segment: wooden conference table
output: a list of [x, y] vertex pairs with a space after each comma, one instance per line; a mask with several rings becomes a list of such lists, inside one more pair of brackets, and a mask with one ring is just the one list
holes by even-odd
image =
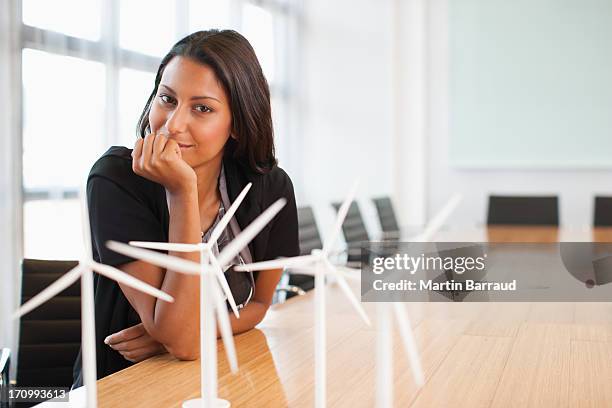
[[[612, 303], [407, 303], [426, 378], [426, 385], [419, 390], [415, 385], [397, 335], [394, 342], [395, 360], [395, 407], [612, 407]], [[313, 407], [313, 324], [314, 298], [312, 290], [306, 295], [272, 307], [265, 319], [256, 329], [235, 337], [240, 369], [237, 375], [230, 374], [221, 342], [219, 342], [219, 395], [231, 401], [233, 407]], [[352, 309], [335, 284], [328, 287], [328, 407], [371, 407], [375, 405], [375, 329], [366, 327]], [[181, 362], [166, 354], [142, 362], [98, 381], [99, 407], [180, 407], [182, 401], [199, 396], [199, 361]], [[447, 241], [545, 242], [594, 240], [612, 242], [612, 229], [558, 230], [554, 228], [498, 227], [471, 231], [449, 231], [440, 233], [437, 239]], [[363, 303], [369, 315], [374, 317], [375, 304]], [[359, 285], [354, 285], [355, 294], [359, 294]]]

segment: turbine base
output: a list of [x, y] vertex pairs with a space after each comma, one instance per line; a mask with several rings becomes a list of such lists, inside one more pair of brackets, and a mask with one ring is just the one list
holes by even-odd
[[[202, 398], [194, 398], [196, 399], [191, 399], [183, 402], [182, 408], [200, 408], [204, 407], [204, 402]], [[229, 408], [232, 404], [228, 401], [223, 399], [217, 398], [214, 403], [214, 408]]]

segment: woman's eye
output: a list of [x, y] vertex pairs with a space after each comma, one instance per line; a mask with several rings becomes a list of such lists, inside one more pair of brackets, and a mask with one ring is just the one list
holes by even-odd
[[196, 105], [195, 108], [196, 111], [203, 113], [212, 112], [212, 109], [204, 105]]
[[159, 97], [162, 101], [163, 103], [168, 104], [173, 104], [175, 99], [170, 96], [165, 94], [161, 94]]

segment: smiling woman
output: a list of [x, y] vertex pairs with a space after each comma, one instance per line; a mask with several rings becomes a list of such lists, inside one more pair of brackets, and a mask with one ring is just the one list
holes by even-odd
[[[155, 79], [154, 87], [139, 121], [140, 136], [132, 151], [124, 147], [111, 147], [94, 165], [89, 175], [87, 188], [95, 260], [119, 268], [173, 296], [177, 300], [169, 305], [98, 275], [95, 282], [96, 328], [98, 379], [156, 354], [168, 351], [180, 360], [198, 358], [199, 330], [199, 287], [197, 277], [184, 275], [112, 252], [104, 246], [108, 240], [127, 242], [131, 240], [194, 243], [207, 239], [209, 232], [247, 183], [254, 184], [218, 243], [219, 250], [273, 202], [284, 196], [288, 204], [236, 259], [234, 263], [257, 261], [299, 254], [297, 214], [292, 183], [286, 173], [276, 165], [269, 88], [253, 49], [245, 38], [231, 30], [208, 30], [194, 33], [179, 41], [162, 60]], [[232, 315], [232, 328], [235, 334], [251, 329], [265, 317], [282, 270], [257, 275], [235, 272], [230, 268], [224, 274], [241, 311], [239, 320]], [[82, 384], [80, 355], [75, 364], [74, 387]], [[171, 253], [196, 262], [200, 259], [198, 253]]]

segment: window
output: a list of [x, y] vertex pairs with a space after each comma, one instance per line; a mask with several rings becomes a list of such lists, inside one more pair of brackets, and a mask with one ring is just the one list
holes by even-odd
[[249, 3], [243, 4], [243, 26], [244, 34], [249, 40], [254, 48], [266, 77], [270, 82], [274, 82], [275, 74], [274, 32], [273, 15], [270, 11], [258, 6]]
[[[102, 147], [102, 132], [104, 96], [104, 67], [101, 63], [24, 48], [22, 53], [24, 105], [23, 150], [23, 186], [26, 193], [24, 211], [25, 256], [43, 258], [65, 257], [70, 249], [81, 250], [78, 220], [78, 200], [63, 200], [64, 192], [77, 190]], [[62, 231], [66, 239], [54, 240], [52, 235]]]
[[[70, 36], [96, 41], [100, 39], [101, 31], [101, 0], [56, 0], [52, 1], [44, 0], [23, 0], [22, 12], [23, 22], [26, 25], [60, 33]], [[71, 12], [64, 12], [69, 9]]]
[[120, 9], [119, 44], [120, 48], [151, 55], [161, 57], [169, 50], [177, 38], [176, 21], [176, 2], [168, 0], [130, 0], [120, 2]]
[[92, 162], [99, 155], [102, 148], [102, 138], [105, 78], [103, 64], [78, 58], [62, 56], [32, 49], [24, 49], [22, 54], [24, 103], [23, 154], [23, 167], [24, 187], [26, 191], [58, 189], [63, 190], [74, 190], [80, 185]]
[[217, 0], [209, 2], [198, 0], [190, 0], [189, 5], [190, 10], [189, 23], [189, 32], [212, 28], [237, 28], [237, 24], [232, 20], [231, 9], [231, 5], [229, 0]]
[[82, 252], [80, 212], [77, 196], [93, 163], [111, 145], [133, 146], [137, 136], [136, 129], [138, 118], [153, 88], [154, 76], [161, 58], [179, 38], [192, 31], [211, 28], [230, 28], [238, 30], [252, 43], [271, 87], [273, 111], [279, 156], [290, 137], [294, 97], [290, 85], [290, 54], [292, 48], [287, 34], [298, 30], [298, 11], [291, 0], [248, 1], [244, 0], [134, 0], [117, 2], [112, 0], [22, 0], [23, 132], [24, 252], [26, 257], [37, 258], [68, 259], [78, 257]]
[[152, 92], [154, 88], [155, 73], [151, 72], [142, 71], [129, 68], [121, 68], [119, 74], [119, 132], [117, 144], [130, 147], [134, 146], [137, 136], [137, 121], [143, 111], [147, 98]]

